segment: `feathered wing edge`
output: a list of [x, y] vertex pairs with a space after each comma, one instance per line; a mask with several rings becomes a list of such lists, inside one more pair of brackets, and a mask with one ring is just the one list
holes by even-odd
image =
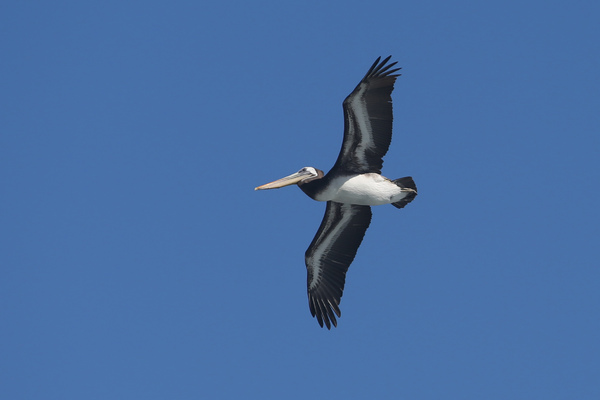
[[325, 215], [314, 239], [306, 252], [305, 259], [308, 274], [307, 278], [309, 306], [312, 316], [316, 317], [321, 328], [325, 324], [330, 330], [332, 325], [337, 326], [336, 315], [341, 318], [341, 311], [339, 307], [344, 287], [346, 273], [356, 254], [371, 220], [371, 210], [369, 206], [364, 206], [338, 203], [329, 201], [327, 205]]
[[344, 118], [344, 136], [341, 150], [333, 169], [338, 169], [362, 173], [380, 173], [383, 163], [382, 158], [387, 152], [391, 142], [393, 115], [391, 94], [393, 90], [395, 81], [400, 74], [395, 74], [401, 68], [393, 68], [398, 62], [386, 64], [391, 59], [391, 55], [380, 62], [381, 56], [377, 59], [354, 90], [343, 102]]

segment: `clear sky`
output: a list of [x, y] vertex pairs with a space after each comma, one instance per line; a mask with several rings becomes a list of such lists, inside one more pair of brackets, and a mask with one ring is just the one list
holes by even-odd
[[[600, 391], [600, 48], [599, 1], [389, 1], [309, 1], [203, 2], [197, 1], [3, 2], [0, 9], [0, 388], [2, 399], [425, 399], [600, 399]], [[328, 171], [339, 154], [343, 125], [341, 103], [377, 57], [391, 55], [403, 68], [394, 92], [395, 134], [382, 171], [390, 179], [413, 175], [420, 194], [405, 210], [379, 205], [348, 276], [338, 329], [321, 329], [308, 311], [304, 254], [320, 223], [326, 205], [312, 201], [295, 187], [257, 193], [252, 188], [310, 165]]]

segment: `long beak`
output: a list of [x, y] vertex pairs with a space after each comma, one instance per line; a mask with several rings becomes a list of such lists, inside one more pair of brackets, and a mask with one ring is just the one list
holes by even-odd
[[298, 172], [272, 182], [265, 184], [255, 188], [255, 190], [262, 190], [279, 188], [287, 186], [298, 183], [300, 181], [306, 177], [304, 176], [310, 175], [310, 173], [304, 172]]

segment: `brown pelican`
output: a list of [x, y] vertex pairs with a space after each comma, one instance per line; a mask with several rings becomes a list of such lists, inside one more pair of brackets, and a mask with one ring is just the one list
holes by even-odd
[[339, 306], [343, 292], [346, 273], [356, 254], [371, 220], [371, 206], [387, 204], [402, 208], [416, 197], [417, 189], [413, 179], [409, 177], [392, 180], [381, 176], [382, 158], [388, 150], [392, 135], [392, 105], [391, 94], [400, 68], [391, 69], [397, 62], [389, 63], [390, 56], [380, 62], [379, 56], [355, 89], [343, 102], [344, 118], [344, 134], [342, 148], [335, 164], [327, 174], [313, 167], [305, 167], [295, 173], [270, 183], [255, 188], [255, 190], [273, 189], [295, 184], [312, 199], [327, 202], [325, 214], [317, 233], [305, 254], [305, 260], [308, 274], [307, 278], [309, 306], [312, 316], [316, 318], [322, 328], [324, 323], [329, 330], [332, 324], [337, 327], [336, 315], [342, 317]]

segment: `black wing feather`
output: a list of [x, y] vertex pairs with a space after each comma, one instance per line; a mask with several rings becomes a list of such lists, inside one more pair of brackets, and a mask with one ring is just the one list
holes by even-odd
[[390, 69], [398, 63], [386, 64], [391, 59], [391, 55], [382, 61], [378, 58], [355, 89], [343, 102], [344, 118], [344, 137], [341, 151], [332, 170], [336, 169], [341, 172], [360, 173], [381, 173], [383, 162], [382, 158], [387, 152], [391, 142], [393, 117], [391, 96], [396, 78], [401, 74], [395, 74], [400, 68]]
[[369, 206], [364, 206], [339, 203], [328, 201], [324, 217], [317, 233], [306, 253], [305, 258], [308, 274], [307, 278], [309, 305], [311, 313], [317, 320], [321, 328], [325, 324], [328, 329], [337, 325], [336, 314], [338, 318], [342, 315], [339, 306], [343, 292], [346, 273], [356, 254], [371, 220], [371, 210]]

